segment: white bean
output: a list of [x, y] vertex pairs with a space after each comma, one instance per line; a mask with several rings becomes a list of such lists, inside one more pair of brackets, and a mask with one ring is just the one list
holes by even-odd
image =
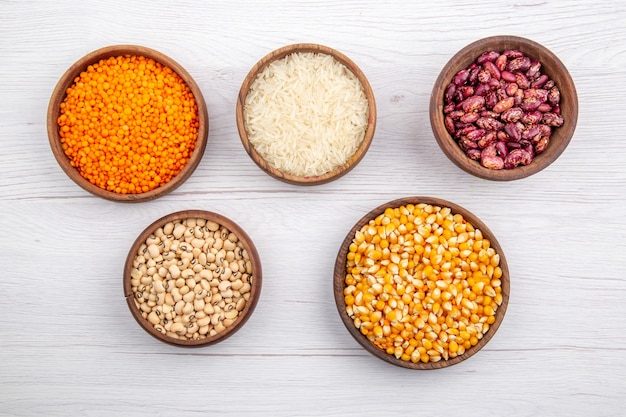
[[[188, 314], [194, 311], [193, 306], [194, 305], [189, 302], [185, 302], [182, 311], [183, 314]], [[184, 303], [184, 300], [183, 301]]]
[[139, 280], [144, 275], [138, 269], [134, 268], [131, 271], [131, 278]]
[[168, 268], [170, 275], [171, 273], [172, 278], [176, 278], [175, 279], [179, 277], [181, 272], [177, 265], [172, 265]]
[[[182, 299], [186, 302], [192, 302], [195, 298], [195, 293], [193, 292], [187, 292], [187, 293], [183, 295]], [[188, 288], [187, 286], [186, 288]]]
[[159, 323], [160, 321], [160, 319], [154, 310], [148, 314], [148, 320], [151, 324], [155, 325]]
[[163, 226], [163, 231], [165, 235], [171, 235], [174, 229], [174, 224], [171, 222], [170, 222]]
[[212, 304], [208, 303], [205, 303], [205, 306], [203, 310], [207, 315], [211, 315], [215, 313], [215, 310]]
[[205, 305], [205, 304], [204, 300], [200, 299], [197, 299], [193, 301], [194, 305], [194, 310], [197, 311], [201, 311], [204, 309]]
[[218, 223], [211, 221], [207, 221], [205, 226], [211, 231], [214, 232], [218, 230], [219, 230], [220, 226]]
[[236, 243], [235, 243], [229, 239], [228, 239], [223, 242], [223, 246], [226, 251], [233, 251], [236, 247]]
[[151, 258], [157, 258], [160, 254], [160, 247], [155, 244], [150, 244], [148, 247], [148, 254], [149, 254]]
[[154, 281], [154, 290], [158, 293], [160, 294], [165, 292], [165, 289], [162, 281]]
[[233, 282], [232, 281], [231, 288], [235, 291], [239, 291], [243, 286], [243, 282], [239, 279], [238, 279]]
[[174, 310], [178, 316], [183, 314], [183, 309], [185, 305], [185, 301], [183, 301], [182, 299], [176, 303], [174, 307]]
[[186, 333], [186, 329], [183, 323], [176, 323], [172, 324], [170, 331], [179, 335], [182, 335]]
[[179, 239], [183, 236], [186, 229], [185, 225], [181, 224], [182, 223], [177, 223], [175, 226], [173, 231], [172, 232], [173, 236], [177, 239]]
[[200, 327], [207, 326], [211, 323], [211, 317], [209, 316], [205, 316], [205, 317], [198, 320], [197, 322]]
[[216, 325], [221, 321], [220, 313], [214, 313], [211, 317], [211, 324], [215, 326]]
[[221, 291], [225, 291], [230, 288], [232, 284], [228, 281], [221, 281], [218, 286], [218, 289]]
[[195, 238], [190, 241], [191, 245], [195, 248], [202, 248], [205, 242], [203, 239]]
[[239, 290], [241, 294], [245, 294], [244, 295], [250, 292], [251, 288], [250, 284], [248, 283], [244, 283], [240, 290]]

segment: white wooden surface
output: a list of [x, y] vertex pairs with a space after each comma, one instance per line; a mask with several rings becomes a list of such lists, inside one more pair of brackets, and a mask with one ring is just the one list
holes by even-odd
[[[622, 1], [382, 1], [360, 0], [172, 2], [111, 0], [100, 2], [65, 0], [48, 2], [1, 0], [0, 5], [0, 213], [0, 416], [170, 416], [203, 415], [327, 416], [446, 415], [483, 416], [619, 416], [626, 405], [626, 152], [624, 102], [626, 95], [626, 3]], [[504, 323], [487, 347], [468, 361], [444, 370], [425, 372], [403, 370], [371, 357], [353, 340], [340, 322], [332, 297], [332, 270], [338, 246], [351, 226], [370, 209], [386, 201], [410, 195], [428, 195], [451, 200], [475, 212], [496, 233], [508, 259], [512, 278], [510, 303]], [[174, 193], [153, 202], [130, 205], [112, 203], [85, 193], [65, 176], [51, 154], [44, 124], [48, 100], [56, 82], [71, 63], [91, 50], [117, 43], [142, 44], [164, 52], [185, 66], [202, 88], [210, 112], [210, 136], [205, 156], [193, 176]], [[496, 183], [469, 176], [449, 162], [434, 141], [428, 119], [428, 103], [433, 81], [450, 56], [471, 41], [496, 34], [524, 35], [552, 49], [570, 70], [578, 89], [580, 112], [576, 133], [568, 149], [554, 165], [533, 177], [509, 183]], [[235, 126], [235, 101], [242, 80], [254, 63], [271, 50], [294, 42], [317, 42], [336, 48], [352, 58], [368, 76], [376, 94], [379, 118], [374, 142], [360, 165], [346, 176], [330, 184], [309, 188], [286, 185], [262, 173], [243, 151]], [[135, 236], [153, 220], [173, 211], [196, 208], [216, 211], [238, 222], [253, 238], [263, 259], [264, 285], [259, 306], [242, 331], [221, 344], [197, 350], [186, 350], [158, 343], [136, 325], [124, 304], [121, 281], [122, 263]]]

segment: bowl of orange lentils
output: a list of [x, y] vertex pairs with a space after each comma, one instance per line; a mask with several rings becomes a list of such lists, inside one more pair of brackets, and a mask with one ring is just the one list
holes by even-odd
[[169, 193], [181, 185], [194, 171], [202, 158], [208, 138], [208, 112], [200, 89], [192, 77], [181, 65], [161, 52], [139, 45], [114, 45], [95, 50], [76, 61], [61, 77], [52, 94], [47, 111], [47, 127], [50, 146], [58, 163], [71, 180], [90, 193], [109, 200], [125, 202], [148, 201]]
[[480, 351], [492, 338], [502, 323], [508, 304], [510, 289], [510, 276], [502, 248], [489, 228], [475, 215], [463, 207], [439, 198], [416, 196], [398, 199], [382, 204], [361, 218], [347, 234], [339, 249], [334, 271], [334, 297], [341, 320], [354, 339], [371, 354], [393, 365], [416, 370], [439, 369], [460, 363]]

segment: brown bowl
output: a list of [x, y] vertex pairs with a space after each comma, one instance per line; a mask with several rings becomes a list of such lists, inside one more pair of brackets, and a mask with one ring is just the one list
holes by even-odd
[[[56, 159], [63, 170], [74, 182], [87, 191], [97, 196], [110, 200], [124, 202], [136, 202], [152, 200], [168, 193], [180, 186], [194, 171], [202, 158], [206, 146], [208, 134], [208, 117], [207, 108], [201, 90], [193, 79], [185, 69], [175, 61], [162, 53], [146, 47], [134, 45], [116, 45], [101, 48], [86, 55], [73, 64], [62, 76], [53, 91], [49, 104], [47, 114], [47, 128], [50, 145]], [[152, 190], [141, 193], [129, 194], [118, 193], [101, 188], [85, 179], [75, 167], [71, 165], [70, 160], [63, 150], [57, 121], [61, 112], [60, 105], [65, 99], [67, 95], [66, 90], [73, 85], [75, 80], [88, 66], [110, 57], [122, 56], [125, 55], [143, 56], [154, 60], [171, 69], [181, 77], [193, 94], [197, 105], [199, 126], [194, 150], [186, 164], [178, 174], [165, 184]]]
[[[356, 341], [370, 353], [380, 359], [397, 366], [406, 368], [419, 370], [438, 369], [457, 364], [471, 357], [484, 347], [495, 334], [503, 320], [507, 308], [510, 290], [510, 279], [507, 263], [502, 250], [494, 235], [479, 218], [459, 205], [438, 198], [419, 196], [398, 199], [388, 202], [374, 209], [360, 219], [347, 234], [340, 247], [335, 264], [333, 281], [335, 302], [341, 319], [348, 331]], [[375, 345], [356, 326], [346, 309], [347, 305], [345, 299], [347, 254], [356, 232], [369, 222], [385, 212], [386, 208], [394, 208], [410, 204], [417, 205], [421, 203], [441, 207], [449, 207], [452, 214], [461, 214], [464, 219], [482, 232], [483, 237], [490, 240], [491, 246], [500, 257], [500, 268], [502, 269], [501, 284], [502, 301], [495, 313], [495, 320], [477, 344], [467, 349], [460, 355], [435, 362], [415, 362], [404, 360], [388, 353]]]
[[[356, 64], [345, 55], [331, 48], [316, 44], [303, 43], [289, 45], [278, 49], [265, 56], [253, 67], [245, 78], [240, 90], [236, 106], [236, 118], [239, 135], [246, 151], [254, 162], [265, 172], [276, 179], [289, 183], [299, 185], [317, 185], [326, 183], [339, 178], [347, 173], [357, 165], [367, 152], [373, 138], [376, 124], [376, 105], [373, 91], [366, 77]], [[362, 86], [369, 105], [369, 117], [364, 139], [353, 155], [342, 165], [330, 171], [318, 176], [299, 176], [281, 171], [268, 163], [255, 149], [249, 141], [244, 116], [244, 108], [247, 96], [251, 86], [258, 76], [268, 65], [293, 53], [319, 53], [333, 56], [336, 60], [347, 67], [358, 79]]]
[[[434, 84], [430, 101], [430, 120], [435, 139], [447, 157], [460, 168], [471, 174], [484, 179], [500, 181], [515, 180], [530, 176], [546, 168], [556, 160], [569, 144], [576, 127], [578, 114], [578, 100], [575, 85], [566, 67], [554, 53], [538, 43], [528, 39], [514, 36], [493, 36], [476, 41], [468, 45], [455, 54], [444, 67]], [[492, 51], [502, 52], [511, 49], [517, 49], [530, 58], [541, 61], [541, 72], [553, 80], [560, 91], [561, 98], [560, 103], [561, 114], [565, 124], [553, 130], [548, 147], [543, 153], [537, 154], [530, 164], [518, 166], [512, 169], [492, 169], [482, 166], [480, 162], [469, 158], [446, 129], [444, 122], [444, 92], [457, 72], [470, 66], [483, 52]]]
[[[212, 212], [199, 210], [187, 210], [170, 214], [153, 222], [137, 237], [128, 254], [123, 271], [123, 289], [127, 304], [133, 317], [143, 329], [158, 340], [174, 345], [186, 347], [197, 347], [210, 345], [224, 340], [234, 334], [247, 322], [257, 305], [262, 285], [262, 270], [259, 255], [252, 241], [245, 231], [230, 219]], [[168, 224], [182, 224], [190, 219], [199, 219], [207, 223], [203, 224], [188, 224], [183, 230], [202, 234], [201, 240], [210, 245], [209, 240], [216, 230], [219, 235], [223, 233], [223, 228], [216, 229], [215, 224], [226, 228], [238, 238], [229, 237], [222, 242], [230, 241], [237, 244], [235, 249], [223, 242], [226, 260], [232, 251], [236, 259], [249, 259], [248, 269], [239, 271], [225, 266], [216, 259], [206, 259], [212, 251], [210, 247], [198, 246], [198, 253], [189, 252], [196, 261], [191, 260], [189, 265], [178, 268], [184, 257], [183, 253], [193, 250], [199, 243], [184, 235], [177, 238], [178, 232], [168, 230]], [[184, 337], [180, 338], [173, 327], [167, 328], [163, 318], [167, 319], [165, 307], [157, 308], [163, 304], [168, 304], [168, 294], [175, 302], [178, 296], [174, 292], [174, 287], [179, 288], [175, 290], [184, 297], [185, 287], [196, 296], [181, 301], [193, 303], [194, 311], [182, 311], [182, 318], [191, 326], [197, 325], [196, 331], [187, 338], [186, 330], [181, 332]], [[147, 310], [144, 315], [139, 305], [145, 304], [147, 309], [150, 296], [159, 297], [160, 293], [165, 302], [160, 304], [157, 297], [155, 316], [159, 321], [151, 324]], [[146, 246], [147, 238], [161, 238], [161, 243], [155, 245], [162, 248], [155, 258], [151, 257], [150, 248]], [[142, 263], [147, 269], [152, 263], [150, 259], [154, 260], [156, 270], [161, 278], [161, 285], [157, 284], [156, 279], [148, 279], [149, 271], [142, 271]], [[176, 281], [177, 272], [167, 264], [173, 259], [185, 284], [180, 287]], [[217, 322], [210, 324], [200, 321], [218, 313]], [[165, 241], [179, 240], [180, 244], [177, 248], [170, 246], [168, 251]], [[239, 299], [245, 299], [243, 294], [249, 294], [244, 306], [239, 306]], [[202, 264], [206, 265], [203, 270], [193, 271], [192, 268]], [[196, 300], [201, 300], [205, 307], [196, 309]], [[233, 309], [239, 312], [234, 318], [227, 315]], [[218, 329], [216, 323], [222, 323], [225, 329]], [[219, 282], [206, 287], [214, 278]], [[177, 320], [170, 316], [170, 325]], [[206, 298], [209, 291], [213, 294], [212, 298]], [[204, 311], [203, 317], [199, 317], [198, 311]], [[194, 284], [188, 281], [189, 277], [194, 278]], [[181, 248], [186, 240], [188, 248]], [[138, 258], [140, 253], [144, 254], [144, 259]], [[207, 312], [206, 308], [209, 304], [213, 305]], [[208, 326], [205, 333], [201, 326]], [[219, 299], [215, 298], [215, 291], [219, 294]], [[190, 272], [188, 277], [185, 272], [188, 268]], [[227, 283], [225, 287], [221, 287], [222, 283]], [[210, 329], [216, 330], [215, 335]], [[217, 258], [221, 257], [218, 251]], [[162, 272], [161, 267], [167, 270]]]

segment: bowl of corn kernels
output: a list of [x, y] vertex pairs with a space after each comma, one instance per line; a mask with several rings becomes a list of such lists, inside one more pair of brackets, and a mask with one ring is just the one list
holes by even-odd
[[340, 247], [334, 270], [334, 297], [341, 320], [354, 339], [371, 354], [391, 364], [410, 369], [438, 369], [457, 364], [479, 352], [495, 334], [503, 320], [509, 300], [510, 280], [507, 263], [501, 247], [493, 234], [479, 218], [459, 205], [437, 198], [416, 196], [390, 201], [372, 210], [358, 221], [347, 234]]
[[208, 113], [201, 91], [191, 76], [181, 65], [161, 52], [146, 47], [134, 45], [114, 45], [96, 50], [79, 59], [63, 74], [52, 93], [47, 112], [47, 132], [52, 152], [63, 171], [78, 185], [94, 195], [114, 201], [133, 202], [152, 200], [168, 193], [180, 186], [193, 172], [202, 158], [208, 138]]
[[124, 266], [123, 281], [124, 296], [133, 318], [149, 334], [162, 342], [183, 347], [202, 347], [221, 342], [241, 329], [250, 317], [258, 302], [262, 284], [262, 271], [259, 255], [249, 235], [235, 222], [219, 214], [201, 210], [185, 210], [164, 216], [146, 227], [131, 246]]

